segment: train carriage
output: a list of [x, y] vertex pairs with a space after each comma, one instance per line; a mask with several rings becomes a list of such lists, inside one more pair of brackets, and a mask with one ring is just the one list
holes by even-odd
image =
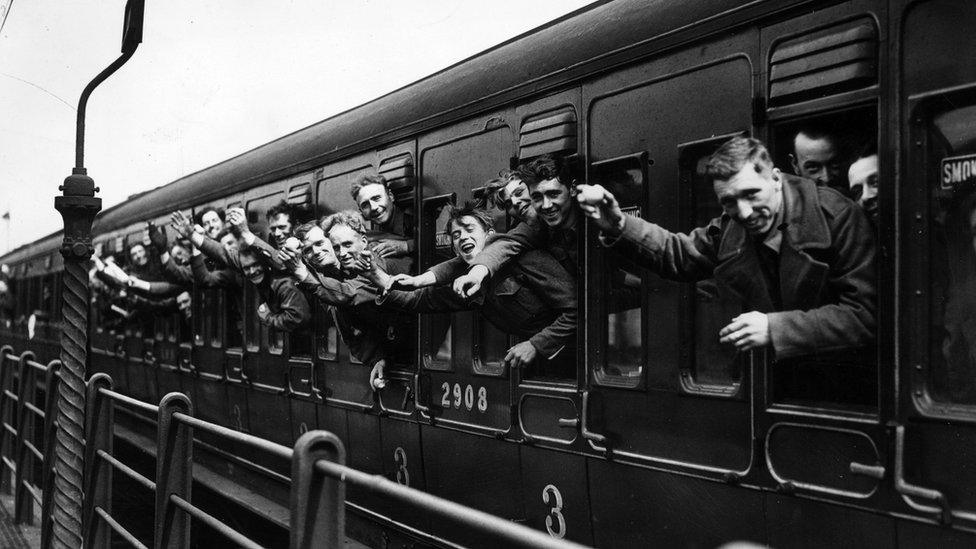
[[[330, 317], [318, 310], [309, 331], [286, 334], [256, 322], [257, 295], [245, 288], [242, 332], [228, 310], [236, 297], [220, 290], [195, 288], [192, 334], [180, 334], [176, 319], [159, 317], [151, 327], [109, 327], [93, 307], [90, 370], [108, 372], [123, 392], [153, 402], [171, 390], [190, 394], [200, 417], [288, 445], [312, 427], [334, 432], [346, 443], [350, 465], [574, 541], [602, 547], [715, 546], [734, 539], [776, 546], [970, 546], [976, 542], [976, 378], [971, 363], [945, 352], [949, 315], [966, 270], [959, 197], [976, 181], [971, 155], [976, 154], [975, 10], [960, 0], [901, 0], [694, 2], [618, 0], [593, 4], [390, 94], [112, 207], [95, 220], [95, 247], [108, 254], [144, 238], [145, 221], [163, 222], [172, 210], [243, 206], [256, 233], [266, 230], [264, 213], [278, 201], [315, 206], [320, 215], [355, 207], [348, 186], [359, 174], [381, 173], [389, 180], [399, 206], [412, 210], [420, 270], [451, 256], [441, 231], [447, 206], [478, 197], [496, 172], [542, 154], [575, 155], [588, 182], [606, 184], [630, 212], [676, 231], [688, 231], [722, 212], [698, 167], [726, 138], [747, 134], [763, 139], [784, 171], [795, 129], [812, 122], [842, 126], [851, 142], [876, 139], [880, 145], [879, 298], [876, 357], [849, 366], [869, 375], [862, 391], [795, 393], [783, 379], [790, 374], [761, 352], [731, 353], [717, 344], [717, 330], [740, 310], [709, 292], [709, 282], [675, 284], [625, 261], [600, 245], [591, 226], [581, 237], [580, 318], [576, 370], [556, 376], [507, 369], [501, 360], [512, 341], [472, 312], [419, 317], [414, 361], [393, 366], [388, 387], [374, 394], [365, 369], [345, 347]], [[60, 233], [0, 257], [11, 268], [12, 304], [0, 338], [43, 359], [56, 358], [59, 327]], [[199, 441], [211, 474], [197, 481], [235, 501], [241, 513], [281, 527], [288, 493], [279, 476], [243, 455]], [[374, 547], [392, 539], [438, 545], [441, 538], [478, 542], [364, 493], [348, 495], [352, 533]], [[833, 367], [828, 389], [857, 383]], [[138, 449], [139, 421], [132, 421], [130, 442]], [[620, 287], [618, 270], [638, 283]]]

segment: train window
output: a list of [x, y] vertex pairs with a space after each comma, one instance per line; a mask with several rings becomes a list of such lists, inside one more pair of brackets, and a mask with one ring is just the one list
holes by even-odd
[[338, 357], [338, 334], [335, 324], [335, 320], [331, 311], [323, 307], [313, 305], [315, 330], [314, 334], [317, 353], [317, 357], [322, 360], [333, 361], [337, 361]]
[[[742, 312], [741, 304], [736, 300], [720, 296], [715, 279], [707, 279], [688, 285], [682, 293], [689, 314], [684, 318], [686, 328], [681, 332], [687, 340], [682, 347], [689, 350], [684, 357], [681, 380], [685, 390], [692, 392], [727, 394], [735, 392], [741, 379], [747, 355], [734, 352], [733, 348], [720, 344], [716, 336], [729, 320]], [[734, 135], [727, 135], [679, 146], [679, 181], [682, 191], [682, 216], [686, 224], [681, 230], [689, 230], [706, 225], [710, 220], [722, 214], [722, 209], [716, 199], [713, 186], [704, 179], [703, 172], [705, 162], [716, 149]]]
[[348, 172], [332, 175], [319, 180], [317, 192], [319, 209], [323, 216], [345, 210], [359, 210], [350, 194], [350, 185], [357, 177], [372, 172], [372, 167], [367, 165]]
[[225, 289], [222, 293], [223, 295], [223, 323], [221, 332], [225, 334], [228, 348], [240, 349], [243, 345], [243, 338], [244, 328], [240, 310], [241, 302], [238, 295], [233, 295], [230, 291]]
[[[453, 320], [462, 318], [464, 313], [445, 313], [441, 314], [421, 314], [422, 352], [425, 368], [437, 370], [451, 370], [452, 366], [455, 326]], [[454, 257], [449, 235], [443, 230], [455, 199], [453, 195], [428, 199], [424, 212], [425, 220], [428, 220], [428, 230], [423, 231], [425, 235], [434, 235], [433, 242], [428, 243], [429, 260], [427, 265], [434, 265]]]
[[[871, 147], [876, 142], [878, 129], [877, 106], [872, 105], [845, 109], [812, 117], [778, 123], [771, 127], [771, 147], [775, 165], [783, 171], [811, 179], [856, 200], [863, 196], [853, 193], [848, 180], [848, 170], [859, 156], [877, 154]], [[858, 407], [873, 407], [877, 406], [878, 382], [876, 345], [867, 347], [773, 361], [769, 366], [769, 384], [773, 402], [806, 405], [837, 404]], [[862, 205], [868, 213], [876, 213], [875, 203]]]
[[194, 346], [203, 346], [205, 341], [204, 336], [204, 328], [205, 324], [204, 317], [206, 309], [205, 304], [205, 296], [209, 290], [199, 288], [195, 288], [193, 298], [193, 305], [194, 311], [191, 317], [193, 340]]
[[286, 333], [280, 330], [268, 327], [267, 326], [268, 338], [268, 351], [272, 354], [279, 355], [283, 352]]
[[[604, 253], [604, 264], [607, 268], [601, 270], [599, 287], [603, 321], [601, 333], [604, 360], [597, 363], [594, 372], [596, 382], [607, 385], [625, 387], [636, 387], [640, 382], [646, 361], [644, 339], [647, 324], [642, 303], [642, 295], [647, 286], [647, 272], [619, 253]], [[639, 217], [642, 215], [642, 206], [646, 201], [646, 191], [645, 187], [647, 159], [646, 152], [594, 163], [591, 170], [591, 180], [602, 184], [616, 196], [624, 211]]]
[[265, 217], [266, 212], [285, 198], [284, 192], [280, 191], [256, 198], [247, 201], [246, 206], [247, 218], [251, 229], [254, 233], [267, 241], [267, 220]]
[[216, 348], [221, 347], [224, 333], [224, 312], [223, 314], [225, 296], [226, 292], [219, 289], [213, 289], [207, 292], [209, 298], [205, 312], [210, 345]]
[[916, 383], [923, 386], [929, 398], [940, 404], [976, 406], [976, 97], [941, 97], [930, 102], [926, 114], [921, 117], [928, 144], [924, 169], [929, 209], [928, 220], [930, 228], [925, 246], [930, 250], [928, 275], [931, 297], [928, 315], [929, 349], [929, 367]]
[[245, 310], [244, 314], [245, 322], [245, 338], [246, 346], [248, 351], [255, 352], [260, 349], [261, 335], [261, 325], [257, 317], [258, 297], [252, 286], [245, 289]]

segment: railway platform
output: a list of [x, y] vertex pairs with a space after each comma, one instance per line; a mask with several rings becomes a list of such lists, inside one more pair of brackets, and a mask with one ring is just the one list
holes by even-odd
[[0, 494], [0, 547], [7, 549], [32, 549], [40, 547], [40, 529], [36, 526], [18, 524], [14, 523], [14, 503], [13, 496], [9, 494]]

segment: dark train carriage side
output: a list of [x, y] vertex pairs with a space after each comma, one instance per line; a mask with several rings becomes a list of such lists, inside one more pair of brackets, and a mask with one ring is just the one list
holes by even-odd
[[[965, 52], [976, 52], [976, 12], [963, 2], [853, 0], [845, 2], [688, 3], [620, 1], [595, 4], [372, 102], [104, 211], [96, 223], [96, 245], [115, 252], [141, 237], [145, 222], [178, 209], [243, 206], [261, 231], [266, 210], [278, 200], [314, 203], [322, 214], [353, 207], [348, 184], [361, 173], [380, 172], [392, 181], [397, 202], [416, 211], [417, 262], [422, 269], [449, 255], [439, 235], [445, 206], [472, 198], [498, 170], [543, 153], [575, 154], [584, 162], [586, 180], [608, 185], [630, 211], [673, 230], [689, 230], [721, 212], [697, 167], [725, 138], [743, 133], [763, 138], [785, 171], [795, 129], [813, 121], [843, 127], [849, 142], [877, 139], [880, 146], [880, 262], [877, 360], [849, 366], [870, 375], [860, 391], [791, 392], [786, 372], [762, 353], [731, 355], [715, 343], [717, 330], [739, 310], [713, 297], [707, 282], [691, 285], [667, 282], [600, 247], [589, 228], [584, 235], [580, 339], [576, 371], [555, 377], [505, 369], [499, 359], [512, 342], [473, 313], [423, 317], [419, 323], [416, 362], [393, 367], [390, 386], [374, 396], [363, 367], [349, 354], [327, 316], [318, 312], [309, 333], [277, 334], [247, 316], [240, 334], [227, 311], [236, 295], [196, 288], [193, 334], [177, 334], [170, 319], [158, 319], [150, 331], [105, 328], [93, 314], [92, 369], [111, 373], [120, 389], [150, 401], [173, 389], [189, 393], [203, 418], [287, 444], [312, 427], [334, 431], [346, 444], [351, 465], [579, 542], [601, 546], [710, 546], [740, 538], [777, 546], [971, 546], [976, 540], [976, 445], [976, 376], [965, 355], [950, 352], [965, 344], [976, 269], [964, 211], [976, 174], [964, 171], [976, 150], [976, 71]], [[55, 336], [56, 298], [59, 234], [8, 255], [16, 298], [4, 338], [19, 350]], [[238, 504], [280, 526], [287, 515], [286, 487], [280, 477], [230, 450], [203, 442], [201, 456], [213, 473], [199, 481], [213, 489], [230, 486]], [[350, 532], [371, 544], [410, 538], [437, 544], [428, 534], [478, 543], [363, 493], [350, 493]], [[47, 335], [26, 339], [27, 320], [37, 309], [47, 315]], [[837, 388], [865, 382], [836, 366], [824, 387]], [[636, 285], [616, 287], [616, 271], [626, 272]], [[257, 298], [246, 290], [244, 312], [253, 311]]]

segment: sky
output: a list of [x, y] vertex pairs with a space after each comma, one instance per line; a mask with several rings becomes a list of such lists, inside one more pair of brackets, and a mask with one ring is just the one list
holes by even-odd
[[[135, 194], [167, 183], [370, 100], [423, 77], [585, 5], [593, 0], [494, 0], [487, 2], [452, 0], [147, 0], [143, 42], [131, 60], [95, 90], [87, 106], [85, 166], [97, 185], [105, 209]], [[120, 55], [122, 18], [125, 0], [13, 0], [0, 37], [0, 215], [9, 210], [10, 222], [0, 221], [0, 250], [5, 252], [62, 228], [62, 219], [52, 205], [59, 186], [74, 166], [76, 106], [80, 93], [91, 79]]]

